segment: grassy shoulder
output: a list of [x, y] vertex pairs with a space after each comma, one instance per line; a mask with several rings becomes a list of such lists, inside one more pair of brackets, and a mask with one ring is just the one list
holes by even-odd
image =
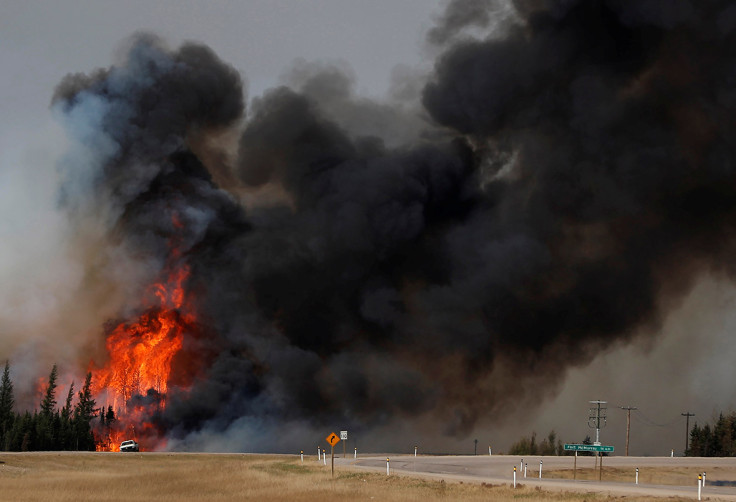
[[[198, 500], [219, 501], [240, 500], [317, 502], [342, 497], [354, 501], [412, 501], [423, 502], [461, 500], [470, 502], [491, 500], [566, 501], [607, 501], [621, 498], [587, 493], [546, 492], [534, 487], [521, 486], [514, 490], [508, 485], [496, 485], [438, 481], [341, 468], [337, 469], [333, 479], [329, 469], [319, 465], [316, 461], [301, 463], [298, 457], [227, 454], [28, 453], [24, 454], [0, 454], [0, 499], [18, 501], [90, 501], [101, 502], [117, 500], [136, 501], [183, 501]], [[645, 499], [636, 500], [668, 500], [659, 498]]]

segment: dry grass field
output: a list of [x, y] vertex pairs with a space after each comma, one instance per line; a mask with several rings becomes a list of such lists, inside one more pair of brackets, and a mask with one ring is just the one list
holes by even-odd
[[[132, 454], [110, 453], [25, 453], [21, 454], [0, 454], [0, 500], [5, 501], [195, 501], [227, 501], [238, 500], [320, 502], [327, 500], [428, 502], [508, 500], [545, 501], [609, 501], [623, 498], [583, 493], [546, 492], [522, 486], [514, 490], [507, 485], [497, 486], [427, 480], [341, 468], [331, 477], [330, 470], [309, 457], [302, 465], [298, 457], [226, 454], [177, 454], [155, 453]], [[640, 500], [660, 501], [681, 499], [636, 498]]]

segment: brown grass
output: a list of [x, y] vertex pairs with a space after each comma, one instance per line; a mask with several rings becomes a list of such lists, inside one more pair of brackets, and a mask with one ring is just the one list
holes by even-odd
[[[609, 501], [623, 498], [584, 493], [546, 492], [536, 488], [522, 486], [514, 490], [509, 486], [444, 482], [340, 468], [332, 479], [329, 470], [311, 458], [302, 465], [298, 457], [224, 454], [29, 453], [25, 454], [0, 454], [0, 501], [92, 501], [97, 502], [118, 501], [222, 501], [239, 500], [317, 502], [341, 499], [355, 501], [404, 501], [408, 502], [513, 500], [542, 501]], [[636, 500], [678, 500], [640, 497]]]

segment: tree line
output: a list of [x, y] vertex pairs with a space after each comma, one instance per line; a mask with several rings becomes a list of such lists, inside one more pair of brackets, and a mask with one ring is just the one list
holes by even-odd
[[530, 437], [522, 437], [517, 442], [513, 443], [509, 449], [508, 455], [519, 455], [532, 456], [536, 455], [547, 456], [560, 456], [566, 454], [563, 445], [553, 429], [541, 442], [537, 442], [536, 432], [533, 432]]
[[[528, 438], [524, 436], [510, 446], [508, 453], [509, 455], [528, 456], [570, 456], [576, 453], [571, 450], [565, 450], [562, 442], [557, 436], [556, 432], [553, 429], [541, 442], [537, 442], [537, 436], [535, 431]], [[588, 434], [580, 443], [587, 445], [593, 445], [593, 441]], [[585, 451], [579, 451], [578, 456], [594, 456], [595, 452]], [[604, 452], [598, 455], [609, 456]]]
[[686, 456], [702, 457], [729, 457], [736, 456], [736, 412], [725, 415], [721, 412], [718, 419], [712, 424], [706, 424], [700, 428], [696, 422], [690, 431], [689, 438], [689, 446], [685, 453]]
[[[91, 422], [98, 414], [91, 392], [91, 373], [87, 373], [82, 389], [74, 396], [74, 382], [71, 384], [62, 408], [58, 408], [56, 396], [58, 374], [57, 365], [53, 366], [48, 379], [48, 385], [39, 404], [39, 409], [32, 411], [14, 412], [14, 403], [13, 384], [10, 377], [10, 364], [6, 361], [0, 385], [0, 451], [45, 451], [70, 450], [95, 451], [96, 444]], [[100, 413], [102, 422], [106, 418], [104, 410]], [[109, 413], [115, 418], [110, 407]]]

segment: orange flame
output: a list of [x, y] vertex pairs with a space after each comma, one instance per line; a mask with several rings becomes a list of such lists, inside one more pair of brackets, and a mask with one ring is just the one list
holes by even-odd
[[151, 415], [165, 407], [165, 397], [169, 390], [173, 359], [182, 348], [185, 331], [193, 325], [195, 317], [183, 308], [185, 297], [183, 284], [189, 275], [189, 267], [183, 266], [168, 275], [167, 280], [150, 286], [147, 296], [155, 304], [133, 321], [120, 323], [108, 333], [106, 344], [109, 360], [103, 368], [91, 367], [93, 390], [97, 403], [103, 405], [102, 414], [107, 406], [112, 406], [117, 420], [97, 430], [98, 450], [117, 451], [122, 440], [145, 436], [149, 441], [148, 447], [161, 448], [163, 443], [150, 419]]

